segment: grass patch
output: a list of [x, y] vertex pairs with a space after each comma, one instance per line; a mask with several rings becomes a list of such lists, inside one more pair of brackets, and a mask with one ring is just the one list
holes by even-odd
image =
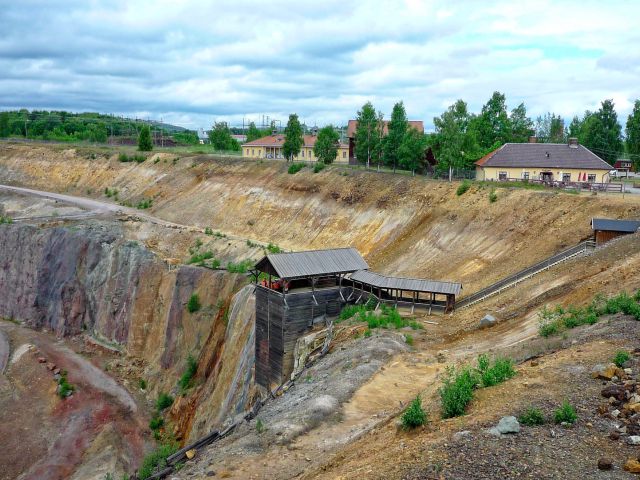
[[494, 189], [493, 187], [489, 193], [489, 201], [490, 203], [494, 203], [497, 201], [498, 197], [495, 191], [495, 187]]
[[324, 169], [325, 169], [326, 165], [322, 162], [318, 162], [314, 165], [313, 172], [314, 173], [318, 173]]
[[377, 312], [372, 311], [376, 302], [368, 302], [364, 305], [348, 305], [344, 307], [340, 313], [337, 323], [349, 319], [353, 319], [356, 321], [365, 322], [370, 330], [377, 328], [392, 328], [399, 329], [405, 327], [410, 327], [415, 330], [423, 327], [413, 320], [403, 318], [395, 308], [383, 304]]
[[152, 207], [153, 200], [151, 199], [142, 199], [136, 206], [136, 208], [141, 210], [148, 209]]
[[213, 230], [209, 227], [205, 227], [204, 233], [207, 235], [213, 235]]
[[584, 307], [569, 306], [565, 309], [559, 305], [552, 309], [545, 307], [538, 313], [539, 319], [539, 324], [538, 331], [540, 336], [544, 337], [548, 337], [585, 324], [592, 325], [598, 322], [599, 317], [610, 314], [623, 313], [623, 314], [633, 316], [636, 320], [640, 320], [640, 290], [632, 296], [624, 292], [616, 296], [605, 299], [602, 295], [597, 295], [588, 306]]
[[138, 473], [138, 478], [141, 480], [146, 480], [154, 474], [166, 468], [167, 464], [166, 459], [178, 450], [178, 445], [173, 442], [161, 445], [155, 450], [146, 456], [143, 460]]
[[456, 191], [456, 196], [460, 196], [467, 192], [471, 186], [472, 185], [470, 181], [468, 180], [464, 180], [458, 187]]
[[618, 350], [620, 351], [617, 351], [613, 359], [613, 363], [617, 366], [621, 368], [622, 368], [625, 363], [631, 359], [631, 355], [627, 351], [623, 350]]
[[279, 246], [271, 243], [269, 243], [266, 248], [267, 252], [271, 254], [274, 254], [281, 253], [284, 251]]
[[554, 419], [555, 423], [559, 424], [565, 422], [571, 424], [575, 423], [577, 419], [577, 415], [575, 409], [569, 402], [565, 400], [559, 408], [555, 410], [554, 415]]
[[153, 431], [159, 430], [160, 428], [164, 426], [164, 419], [160, 416], [157, 414], [150, 420], [149, 424], [149, 428]]
[[256, 430], [258, 434], [260, 434], [264, 433], [267, 429], [265, 425], [261, 419], [259, 417], [256, 421]]
[[288, 170], [288, 174], [296, 174], [301, 170], [307, 165], [304, 163], [293, 163], [289, 166]]
[[246, 273], [254, 264], [253, 260], [247, 259], [236, 263], [232, 262], [228, 262], [227, 267], [227, 271], [230, 273]]
[[158, 396], [158, 398], [156, 402], [156, 407], [159, 412], [163, 411], [164, 410], [172, 405], [174, 401], [174, 398], [170, 395], [166, 393], [162, 392], [160, 392]]
[[410, 346], [413, 346], [414, 342], [414, 339], [412, 335], [408, 334], [404, 334], [405, 343]]
[[195, 358], [190, 354], [187, 358], [187, 366], [185, 371], [182, 375], [179, 380], [178, 385], [182, 394], [184, 395], [191, 385], [197, 371], [197, 362]]
[[544, 414], [541, 410], [535, 407], [529, 407], [518, 419], [519, 422], [523, 424], [528, 426], [532, 426], [543, 425], [545, 422]]
[[147, 386], [147, 381], [141, 378], [142, 379], [139, 379], [139, 388], [143, 390], [146, 390]]
[[409, 405], [403, 413], [401, 417], [401, 422], [404, 429], [413, 429], [425, 425], [428, 421], [428, 416], [422, 406], [419, 394]]
[[187, 309], [190, 313], [194, 313], [200, 310], [201, 309], [201, 305], [198, 294], [197, 293], [193, 293], [190, 297], [187, 303]]
[[0, 215], [0, 225], [7, 224], [11, 224], [13, 223], [13, 219], [11, 217], [5, 216]]

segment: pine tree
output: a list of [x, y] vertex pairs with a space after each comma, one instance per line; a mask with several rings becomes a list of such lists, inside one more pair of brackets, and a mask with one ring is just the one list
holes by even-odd
[[636, 100], [632, 112], [629, 116], [626, 123], [626, 142], [627, 150], [633, 162], [636, 171], [640, 170], [640, 100]]
[[602, 102], [600, 109], [588, 118], [585, 122], [584, 144], [592, 151], [612, 165], [614, 164], [622, 150], [621, 126], [618, 122], [615, 106], [612, 100], [608, 99]]
[[144, 125], [141, 130], [139, 135], [138, 142], [138, 147], [139, 151], [152, 151], [153, 147], [151, 136], [151, 133], [149, 125]]
[[399, 158], [399, 150], [409, 126], [403, 102], [399, 102], [394, 105], [388, 127], [388, 131], [387, 135], [384, 139], [383, 149], [384, 155], [384, 163], [389, 166], [393, 166], [394, 171], [395, 171]]
[[375, 158], [380, 146], [380, 138], [378, 130], [378, 117], [374, 108], [371, 102], [367, 102], [357, 114], [357, 125], [355, 135], [355, 152], [357, 160], [361, 163], [366, 164], [369, 168], [372, 158]]

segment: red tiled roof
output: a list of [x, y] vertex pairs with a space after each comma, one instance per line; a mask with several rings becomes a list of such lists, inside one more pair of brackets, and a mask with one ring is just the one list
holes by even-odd
[[[269, 147], [282, 147], [284, 143], [285, 139], [285, 134], [277, 134], [263, 137], [246, 143], [242, 145], [243, 147], [247, 146], [252, 147], [250, 146]], [[315, 145], [317, 139], [317, 135], [303, 135], [304, 144], [303, 145], [304, 147], [311, 148]], [[348, 148], [348, 145], [340, 143], [340, 147], [344, 148]]]
[[[357, 120], [349, 120], [347, 130], [347, 137], [352, 139], [355, 135], [355, 132], [358, 124]], [[412, 120], [408, 121], [409, 126], [417, 130], [421, 133], [424, 133], [424, 126], [423, 121]], [[384, 121], [383, 131], [383, 135], [388, 135], [388, 125], [389, 121]]]

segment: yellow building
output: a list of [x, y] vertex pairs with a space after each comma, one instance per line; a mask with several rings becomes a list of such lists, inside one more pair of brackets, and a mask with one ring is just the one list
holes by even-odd
[[528, 143], [508, 143], [497, 149], [476, 162], [476, 180], [505, 181], [533, 181], [575, 183], [608, 183], [610, 179], [610, 173], [613, 167], [572, 138], [567, 144], [549, 144], [532, 142]]
[[[285, 139], [284, 134], [274, 134], [242, 144], [242, 153], [244, 157], [253, 158], [276, 159], [285, 159], [282, 151]], [[317, 135], [303, 135], [304, 144], [299, 154], [293, 158], [297, 161], [317, 161], [317, 157], [313, 154], [313, 148], [317, 139]], [[339, 144], [335, 162], [338, 163], [348, 163], [348, 145], [344, 144]]]

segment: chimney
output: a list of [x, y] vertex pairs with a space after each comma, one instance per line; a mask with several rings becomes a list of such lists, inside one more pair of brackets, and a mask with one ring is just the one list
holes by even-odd
[[278, 132], [276, 128], [275, 128], [273, 129], [272, 130], [272, 136], [278, 135], [277, 134]]
[[311, 132], [313, 136], [317, 136], [318, 132], [318, 127], [314, 127], [316, 126], [313, 127]]
[[533, 135], [534, 136], [529, 136], [529, 143], [538, 143], [538, 141], [537, 136]]
[[577, 138], [573, 137], [572, 137], [568, 139], [568, 146], [571, 148], [578, 148], [579, 143]]

